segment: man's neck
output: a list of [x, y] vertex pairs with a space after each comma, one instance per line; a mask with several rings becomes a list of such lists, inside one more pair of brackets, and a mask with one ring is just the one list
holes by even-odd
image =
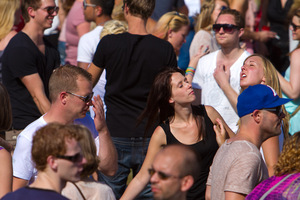
[[241, 49], [238, 45], [238, 47], [232, 48], [227, 48], [225, 47], [220, 49], [222, 57], [228, 59], [234, 59], [239, 57], [244, 51], [245, 50]]
[[131, 15], [127, 17], [128, 27], [128, 32], [131, 34], [141, 35], [145, 35], [149, 34], [146, 29], [146, 20], [140, 19], [142, 18], [136, 17]]
[[259, 150], [262, 143], [262, 139], [259, 136], [261, 135], [254, 130], [248, 127], [246, 130], [244, 128], [240, 128], [240, 129], [235, 136], [229, 139], [228, 138], [228, 142], [238, 141], [243, 140], [245, 140], [253, 144], [254, 144]]
[[29, 187], [43, 189], [52, 190], [58, 193], [61, 193], [62, 190], [65, 186], [66, 182], [61, 180], [61, 179], [56, 177], [56, 176], [52, 174], [53, 175], [46, 173], [48, 172], [39, 172], [37, 178]]
[[111, 17], [109, 16], [104, 15], [100, 17], [97, 17], [95, 20], [95, 24], [96, 22], [97, 26], [103, 26], [107, 21], [111, 20]]
[[63, 124], [71, 124], [73, 123], [75, 119], [61, 108], [58, 108], [52, 105], [51, 106], [49, 110], [44, 116], [44, 120], [48, 123], [57, 122]]
[[43, 39], [44, 33], [43, 35], [44, 30], [38, 27], [32, 22], [28, 22], [22, 30], [22, 32], [23, 32], [29, 36], [32, 41], [37, 45], [35, 46], [38, 46], [42, 44], [43, 44]]

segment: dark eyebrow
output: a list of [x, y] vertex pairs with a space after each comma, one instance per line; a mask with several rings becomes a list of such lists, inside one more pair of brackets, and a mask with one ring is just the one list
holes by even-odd
[[179, 81], [177, 84], [178, 87], [181, 83], [182, 85], [182, 81]]

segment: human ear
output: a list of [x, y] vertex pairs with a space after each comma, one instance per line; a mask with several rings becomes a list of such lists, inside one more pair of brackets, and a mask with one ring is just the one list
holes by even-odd
[[103, 12], [103, 10], [100, 6], [96, 6], [95, 11], [96, 11], [96, 15], [99, 16], [101, 16]]
[[32, 18], [36, 17], [35, 16], [35, 11], [32, 7], [28, 7], [27, 9], [28, 15]]
[[265, 84], [265, 76], [263, 76], [263, 77], [260, 84]]
[[244, 33], [244, 29], [242, 27], [239, 31], [239, 38], [241, 38]]
[[181, 191], [185, 192], [189, 190], [192, 186], [194, 183], [194, 178], [190, 175], [186, 175], [188, 176], [183, 177], [181, 181]]
[[47, 157], [47, 163], [50, 168], [54, 170], [57, 170], [58, 165], [57, 160], [54, 156], [51, 155]]
[[175, 102], [173, 98], [171, 97], [170, 96], [169, 103], [171, 104]]
[[261, 110], [257, 110], [253, 111], [253, 113], [251, 115], [256, 123], [260, 123], [261, 121], [262, 114]]

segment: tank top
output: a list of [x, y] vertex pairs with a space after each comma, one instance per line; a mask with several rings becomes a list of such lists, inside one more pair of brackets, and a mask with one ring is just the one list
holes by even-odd
[[[208, 176], [209, 170], [213, 160], [214, 156], [217, 151], [219, 147], [216, 139], [216, 135], [213, 129], [213, 124], [208, 116], [204, 105], [201, 105], [192, 107], [193, 113], [195, 115], [204, 117], [205, 129], [205, 137], [200, 141], [194, 144], [188, 145], [182, 145], [189, 146], [193, 148], [199, 158], [200, 172], [198, 173], [198, 177], [196, 177], [194, 184], [190, 189], [187, 194], [187, 199], [190, 200], [196, 200], [194, 199], [200, 200], [205, 199], [206, 183]], [[170, 127], [169, 120], [164, 121], [166, 122], [160, 124], [166, 135], [167, 144], [182, 144], [180, 141], [178, 141], [170, 131]]]

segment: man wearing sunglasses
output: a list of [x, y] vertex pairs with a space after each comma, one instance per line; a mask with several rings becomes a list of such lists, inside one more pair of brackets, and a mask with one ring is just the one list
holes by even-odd
[[[154, 129], [149, 130], [145, 133], [146, 119], [139, 123], [136, 122], [146, 105], [148, 95], [152, 84], [156, 75], [165, 67], [177, 67], [176, 55], [171, 44], [148, 33], [145, 25], [147, 20], [151, 15], [155, 6], [155, 0], [124, 0], [123, 10], [125, 19], [128, 23], [128, 32], [120, 34], [108, 35], [102, 38], [97, 47], [93, 60], [88, 70], [93, 75], [93, 85], [95, 86], [104, 69], [106, 70], [105, 102], [107, 110], [106, 115], [106, 122], [118, 152], [123, 156], [118, 158], [118, 169], [117, 176], [109, 177], [100, 174], [99, 178], [107, 183], [113, 190], [117, 199], [123, 194], [126, 187], [127, 178], [132, 168], [133, 174], [137, 174], [145, 158], [145, 154], [136, 152], [146, 152], [149, 141]], [[150, 187], [147, 187], [138, 199], [152, 199], [150, 191]]]
[[226, 73], [232, 87], [237, 92], [239, 92], [240, 86], [240, 72], [244, 61], [250, 54], [239, 46], [239, 41], [244, 32], [244, 22], [239, 12], [235, 10], [227, 9], [223, 9], [220, 13], [213, 27], [216, 39], [221, 48], [221, 49], [200, 58], [192, 83], [192, 85], [195, 90], [197, 104], [201, 103], [205, 105], [209, 105], [213, 107], [218, 111], [232, 131], [236, 132], [238, 127], [237, 126], [238, 117], [227, 98], [213, 76], [218, 76], [218, 73]]
[[153, 194], [155, 200], [185, 200], [187, 192], [192, 186], [199, 170], [199, 168], [196, 154], [192, 149], [186, 146], [176, 144], [178, 145], [169, 145], [167, 146], [159, 152], [157, 154], [154, 159], [151, 170], [149, 168], [149, 173], [151, 176], [150, 181]]
[[[101, 161], [98, 169], [104, 174], [110, 176], [114, 175], [117, 169], [117, 155], [116, 150], [113, 144], [106, 124], [104, 115], [103, 104], [100, 97], [96, 96], [93, 100], [92, 83], [91, 75], [85, 70], [79, 67], [70, 65], [65, 65], [54, 70], [49, 82], [49, 89], [51, 104], [49, 111], [26, 127], [18, 136], [16, 148], [13, 157], [13, 191], [28, 184], [29, 180], [36, 178], [37, 171], [32, 162], [30, 154], [33, 136], [36, 130], [50, 123], [57, 122], [65, 125], [68, 124], [84, 124], [93, 134], [98, 151], [98, 155]], [[88, 115], [87, 117], [86, 114], [90, 106], [92, 106], [95, 113], [94, 123]]]
[[26, 0], [22, 0], [21, 8], [25, 23], [25, 27], [15, 36], [11, 40], [7, 46], [2, 57], [3, 69], [3, 84], [7, 87], [10, 97], [12, 107], [13, 121], [12, 129], [21, 130], [33, 121], [37, 119], [43, 114], [47, 112], [50, 107], [48, 86], [49, 79], [53, 70], [54, 69], [59, 66], [60, 60], [58, 51], [43, 37], [44, 30], [52, 26], [53, 18], [58, 14], [58, 7], [56, 7], [54, 0], [42, 0], [38, 1]]
[[77, 132], [76, 125], [62, 125], [57, 123], [53, 123], [45, 126], [38, 130], [33, 138], [31, 154], [32, 155], [32, 159], [38, 172], [38, 178], [29, 186], [16, 191], [5, 196], [3, 199], [8, 200], [33, 200], [42, 199], [49, 200], [53, 199], [66, 200], [68, 199], [60, 194], [67, 181], [75, 182], [80, 180], [80, 173], [82, 172], [84, 164], [88, 161], [83, 156], [79, 142], [80, 136]]
[[238, 133], [233, 137], [229, 139], [220, 147], [215, 156], [212, 164], [207, 182], [206, 199], [216, 199], [220, 200], [227, 199], [233, 200], [238, 199], [243, 199], [253, 190], [255, 186], [268, 177], [268, 171], [259, 151], [262, 143], [270, 137], [277, 136], [281, 133], [282, 119], [286, 116], [282, 111], [282, 105], [292, 100], [291, 99], [281, 98], [277, 95], [273, 88], [269, 86], [258, 84], [260, 85], [250, 86], [239, 95], [237, 105], [237, 109], [240, 120], [240, 125]]

